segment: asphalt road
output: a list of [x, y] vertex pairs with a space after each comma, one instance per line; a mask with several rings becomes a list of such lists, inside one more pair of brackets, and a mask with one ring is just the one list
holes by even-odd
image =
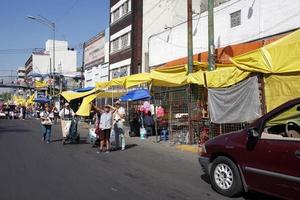
[[[218, 194], [212, 190], [206, 178], [201, 171], [196, 155], [169, 148], [161, 144], [154, 144], [148, 141], [144, 142], [137, 139], [128, 139], [128, 150], [113, 152], [106, 154], [96, 154], [94, 149], [88, 144], [68, 145], [62, 145], [60, 140], [61, 136], [60, 127], [57, 125], [53, 127], [53, 142], [48, 144], [41, 142], [41, 127], [37, 120], [0, 120], [0, 200], [54, 200], [65, 200], [98, 199], [104, 200], [108, 199], [137, 200], [166, 200], [170, 199], [187, 200], [193, 199], [198, 200], [229, 199]], [[253, 193], [236, 199], [249, 199], [253, 200], [271, 198], [260, 194]]]

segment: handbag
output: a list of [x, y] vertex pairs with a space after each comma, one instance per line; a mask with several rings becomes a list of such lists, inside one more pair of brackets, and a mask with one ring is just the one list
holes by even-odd
[[102, 131], [100, 128], [100, 122], [97, 122], [95, 130], [95, 134], [99, 136], [100, 136], [100, 135]]

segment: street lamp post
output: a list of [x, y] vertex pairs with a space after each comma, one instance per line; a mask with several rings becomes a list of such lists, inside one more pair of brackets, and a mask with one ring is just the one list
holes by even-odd
[[56, 28], [55, 23], [46, 18], [39, 15], [37, 17], [35, 16], [27, 16], [28, 19], [34, 20], [49, 27], [53, 32], [53, 53], [52, 66], [52, 70], [50, 65], [50, 75], [51, 77], [54, 81], [52, 85], [53, 89], [52, 90], [52, 96], [56, 95], [55, 94], [55, 32]]

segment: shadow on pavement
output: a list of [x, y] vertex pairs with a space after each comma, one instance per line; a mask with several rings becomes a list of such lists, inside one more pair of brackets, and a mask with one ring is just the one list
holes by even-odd
[[135, 144], [128, 144], [130, 145], [126, 145], [125, 149], [128, 149], [133, 148], [139, 145]]

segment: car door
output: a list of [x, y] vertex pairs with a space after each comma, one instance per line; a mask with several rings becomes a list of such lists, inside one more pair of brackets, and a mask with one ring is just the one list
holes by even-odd
[[[275, 116], [268, 119], [263, 122], [264, 126], [260, 139], [248, 139], [248, 145], [243, 165], [243, 169], [246, 181], [249, 186], [256, 190], [273, 194], [276, 194], [283, 197], [288, 197], [296, 199], [300, 197], [300, 138], [295, 138], [287, 137], [286, 133], [286, 123], [292, 120], [295, 122], [300, 123], [300, 111], [297, 111], [296, 107], [294, 107], [283, 111]], [[290, 109], [294, 109], [295, 114], [291, 115], [292, 114], [287, 115], [286, 113], [291, 113]], [[269, 128], [276, 128], [276, 130], [272, 130], [272, 132], [268, 132]]]

